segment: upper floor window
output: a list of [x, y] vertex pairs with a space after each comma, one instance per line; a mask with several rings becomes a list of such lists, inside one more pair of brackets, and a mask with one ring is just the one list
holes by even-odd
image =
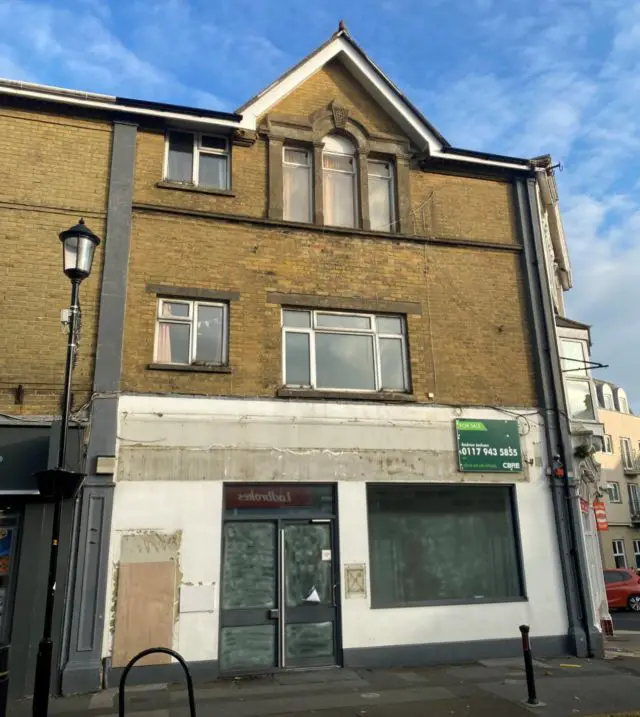
[[566, 373], [568, 378], [587, 375], [583, 343], [579, 341], [561, 340], [560, 345], [561, 360], [563, 373]]
[[634, 464], [634, 459], [631, 440], [625, 437], [620, 439], [621, 445], [622, 464], [624, 469], [629, 469], [633, 468]]
[[169, 299], [158, 299], [155, 351], [154, 359], [156, 363], [184, 365], [219, 366], [226, 365], [228, 352], [228, 336], [227, 305], [223, 303]]
[[586, 366], [584, 347], [583, 343], [578, 341], [561, 340], [559, 348], [569, 415], [571, 419], [578, 421], [595, 421], [595, 413], [590, 382]]
[[355, 227], [357, 223], [356, 168], [355, 147], [348, 138], [335, 135], [329, 135], [324, 139], [323, 160], [323, 184], [324, 220], [327, 225], [345, 227]]
[[621, 497], [619, 483], [615, 482], [609, 482], [606, 487], [607, 492], [609, 496], [610, 502], [618, 503], [622, 502]]
[[614, 402], [612, 390], [608, 384], [603, 384], [602, 388], [604, 408], [608, 410], [614, 410]]
[[625, 393], [623, 389], [618, 389], [617, 394], [618, 392], [618, 404], [620, 412], [625, 413], [629, 413], [629, 406], [627, 398]]
[[283, 365], [285, 385], [328, 390], [381, 391], [409, 391], [409, 382], [405, 322], [402, 316], [326, 312], [322, 311], [285, 309], [282, 316], [283, 330]]
[[368, 160], [368, 185], [370, 221], [371, 229], [381, 231], [391, 231], [394, 223], [394, 202], [393, 169], [391, 162], [378, 160]]
[[229, 188], [229, 148], [227, 139], [223, 137], [180, 131], [169, 131], [167, 141], [167, 156], [165, 178], [169, 181], [187, 183], [206, 188], [225, 190]]
[[291, 147], [283, 147], [283, 216], [286, 221], [311, 222], [312, 218], [312, 171], [311, 154], [309, 150]]
[[609, 434], [604, 434], [604, 443], [603, 452], [609, 454], [613, 454], [614, 450], [612, 436]]

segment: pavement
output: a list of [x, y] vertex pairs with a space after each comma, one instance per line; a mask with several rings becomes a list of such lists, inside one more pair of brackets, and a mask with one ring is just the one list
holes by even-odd
[[[374, 717], [525, 717], [535, 714], [547, 717], [565, 717], [577, 715], [584, 717], [640, 717], [640, 632], [621, 632], [608, 642], [606, 660], [582, 660], [575, 658], [535, 660], [537, 695], [543, 705], [534, 707], [526, 704], [527, 691], [522, 659], [487, 660], [471, 664], [405, 669], [378, 670], [335, 668], [322, 670], [287, 672], [267, 677], [227, 680], [195, 685], [196, 717]], [[189, 717], [187, 693], [181, 685], [148, 685], [127, 687], [125, 717]], [[53, 699], [50, 704], [50, 717], [115, 717], [118, 713], [117, 689], [109, 689], [96, 694]], [[24, 700], [10, 705], [7, 717], [31, 717], [31, 701]]]

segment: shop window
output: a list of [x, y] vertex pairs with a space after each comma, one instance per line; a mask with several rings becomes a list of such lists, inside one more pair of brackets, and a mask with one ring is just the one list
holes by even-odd
[[169, 181], [190, 184], [200, 187], [212, 189], [227, 190], [229, 186], [229, 147], [227, 138], [203, 134], [178, 131], [170, 131], [167, 136], [167, 155], [165, 175], [165, 179]]
[[284, 385], [295, 387], [306, 387], [323, 390], [392, 391], [409, 391], [409, 385], [405, 323], [402, 316], [344, 313], [321, 311], [284, 309], [283, 314]]
[[484, 602], [518, 600], [524, 596], [516, 532], [512, 488], [508, 486], [453, 486], [449, 485], [391, 486], [368, 486], [368, 509], [372, 607], [412, 606], [435, 602]]
[[161, 364], [191, 365], [198, 366], [223, 366], [227, 364], [228, 346], [227, 312], [228, 304], [174, 299], [158, 299], [155, 351], [155, 362]]
[[626, 568], [627, 564], [624, 546], [624, 540], [613, 540], [612, 545], [614, 561], [616, 568]]

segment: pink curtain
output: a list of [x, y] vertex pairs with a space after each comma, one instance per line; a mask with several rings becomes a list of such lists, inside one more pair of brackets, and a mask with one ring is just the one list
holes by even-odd
[[160, 363], [167, 363], [171, 362], [170, 326], [169, 324], [161, 323], [159, 326], [158, 340], [157, 345], [157, 361]]

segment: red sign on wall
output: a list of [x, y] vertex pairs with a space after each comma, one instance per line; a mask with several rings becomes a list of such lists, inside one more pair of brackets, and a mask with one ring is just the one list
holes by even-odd
[[605, 503], [599, 500], [595, 500], [593, 503], [593, 507], [595, 516], [597, 531], [608, 531], [608, 521], [606, 512], [606, 508]]
[[280, 508], [305, 507], [312, 505], [312, 490], [306, 487], [290, 486], [244, 486], [236, 487], [227, 487], [225, 491], [226, 509], [259, 508], [271, 509]]

